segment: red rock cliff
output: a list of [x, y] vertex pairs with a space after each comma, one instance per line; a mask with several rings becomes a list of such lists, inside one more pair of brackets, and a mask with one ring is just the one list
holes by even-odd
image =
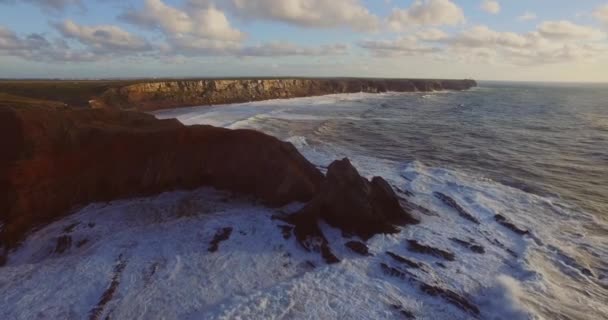
[[15, 246], [27, 232], [66, 214], [74, 205], [152, 194], [174, 189], [191, 188], [207, 185], [253, 195], [272, 205], [280, 205], [295, 201], [308, 201], [316, 193], [323, 178], [322, 174], [290, 144], [259, 132], [247, 130], [231, 130], [207, 126], [184, 126], [174, 120], [159, 120], [148, 114], [107, 110], [87, 110], [32, 108], [0, 108], [0, 115], [0, 240], [5, 247]]

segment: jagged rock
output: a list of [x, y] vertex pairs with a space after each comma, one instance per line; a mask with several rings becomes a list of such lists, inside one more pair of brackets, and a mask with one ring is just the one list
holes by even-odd
[[233, 228], [229, 227], [227, 227], [221, 229], [217, 231], [212, 240], [208, 249], [209, 252], [216, 252], [219, 248], [219, 243], [220, 243], [229, 239], [231, 234], [232, 234]]
[[480, 224], [479, 220], [469, 213], [452, 198], [440, 192], [434, 192], [435, 197], [439, 199], [445, 204], [451, 207], [457, 211], [461, 217], [470, 221], [476, 224]]
[[450, 290], [430, 285], [425, 283], [421, 283], [420, 288], [422, 291], [432, 296], [437, 296], [441, 297], [450, 303], [465, 311], [466, 311], [475, 315], [479, 315], [480, 312], [478, 307], [460, 295]]
[[29, 231], [68, 214], [71, 208], [89, 203], [158, 194], [165, 191], [211, 186], [254, 196], [270, 205], [279, 206], [295, 201], [308, 202], [317, 192], [324, 176], [290, 144], [259, 132], [248, 130], [231, 130], [209, 126], [184, 126], [176, 120], [159, 120], [150, 114], [111, 110], [81, 110], [34, 107], [13, 108], [5, 107], [0, 109], [0, 225], [4, 225], [0, 233], [0, 242], [10, 248], [18, 244]]
[[411, 251], [419, 253], [426, 254], [445, 259], [449, 261], [454, 261], [455, 257], [454, 253], [422, 244], [415, 240], [408, 240], [409, 248]]
[[485, 250], [483, 246], [476, 244], [471, 241], [471, 242], [455, 238], [450, 238], [451, 241], [456, 243], [476, 253], [481, 254], [485, 253]]
[[368, 256], [370, 255], [368, 247], [364, 243], [357, 241], [349, 241], [344, 245], [354, 252], [364, 256]]
[[396, 226], [418, 223], [419, 222], [401, 207], [398, 198], [388, 183], [380, 177], [374, 177], [371, 182], [360, 176], [358, 172], [351, 164], [347, 158], [342, 160], [335, 161], [329, 166], [326, 177], [320, 188], [320, 192], [299, 212], [295, 214], [296, 226], [296, 233], [305, 234], [307, 230], [321, 218], [332, 226], [340, 229], [350, 234], [354, 234], [364, 239], [368, 239], [376, 234], [397, 232]]
[[401, 315], [405, 317], [405, 319], [415, 319], [415, 315], [412, 312], [397, 304], [394, 304], [390, 306], [395, 310], [398, 311]]
[[280, 225], [279, 227], [281, 230], [282, 235], [285, 240], [287, 240], [291, 237], [293, 228], [293, 226], [285, 225]]
[[64, 252], [70, 248], [72, 244], [72, 240], [71, 236], [65, 235], [58, 238], [57, 237], [55, 252], [60, 254]]
[[418, 269], [422, 267], [422, 264], [419, 263], [408, 259], [398, 255], [392, 252], [388, 251], [387, 250], [387, 255], [391, 257], [394, 260], [400, 263], [405, 264], [409, 267], [412, 268]]
[[511, 222], [507, 220], [504, 216], [498, 214], [494, 216], [495, 220], [496, 221], [503, 226], [520, 235], [525, 235], [529, 234], [529, 230], [524, 230], [516, 226]]

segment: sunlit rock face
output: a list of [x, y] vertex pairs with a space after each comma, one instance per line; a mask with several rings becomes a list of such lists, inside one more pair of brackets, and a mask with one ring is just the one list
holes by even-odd
[[331, 94], [365, 92], [370, 93], [391, 92], [410, 92], [452, 90], [465, 90], [477, 86], [475, 80], [421, 80], [399, 79], [263, 79], [259, 80], [245, 79], [235, 79], [233, 80], [192, 80], [139, 83], [118, 88], [110, 89], [96, 99], [90, 102], [93, 107], [101, 108], [106, 107], [143, 110], [147, 111], [188, 106], [223, 104], [275, 99], [326, 95]]

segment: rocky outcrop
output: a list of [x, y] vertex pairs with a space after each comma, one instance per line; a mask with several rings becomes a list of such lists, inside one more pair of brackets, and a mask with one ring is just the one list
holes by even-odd
[[307, 248], [306, 241], [312, 237], [320, 238], [321, 243], [326, 242], [318, 226], [318, 221], [322, 220], [334, 227], [341, 229], [344, 233], [356, 235], [366, 240], [376, 234], [385, 233], [394, 233], [398, 231], [397, 226], [419, 223], [418, 221], [402, 208], [396, 195], [388, 183], [380, 177], [375, 177], [370, 181], [362, 177], [346, 158], [332, 163], [329, 167], [325, 179], [321, 185], [319, 193], [301, 210], [288, 218], [288, 221], [295, 225], [294, 232], [299, 241]]
[[317, 192], [324, 176], [290, 144], [259, 132], [248, 130], [231, 130], [207, 126], [184, 126], [175, 120], [158, 120], [153, 116], [143, 113], [108, 110], [36, 108], [1, 108], [0, 114], [0, 243], [8, 247], [16, 245], [28, 231], [67, 214], [75, 206], [95, 202], [149, 195], [171, 190], [210, 186], [252, 195], [270, 205], [281, 205], [295, 201], [309, 201]]
[[186, 80], [145, 82], [112, 88], [90, 102], [91, 106], [97, 108], [109, 107], [114, 108], [143, 110], [148, 111], [188, 106], [236, 103], [274, 99], [326, 95], [329, 94], [362, 92], [375, 93], [391, 91], [396, 92], [406, 92], [452, 90], [466, 90], [477, 85], [474, 80], [373, 79], [344, 78], [328, 79], [314, 79], [301, 78], [297, 79], [270, 79]]

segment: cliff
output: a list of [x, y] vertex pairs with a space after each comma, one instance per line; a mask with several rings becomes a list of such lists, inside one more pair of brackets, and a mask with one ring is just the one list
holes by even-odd
[[185, 126], [174, 120], [159, 120], [145, 113], [123, 111], [37, 107], [2, 107], [0, 111], [0, 225], [0, 261], [2, 257], [2, 246], [13, 247], [31, 230], [68, 214], [73, 207], [95, 202], [149, 195], [171, 190], [210, 186], [251, 195], [271, 205], [281, 205], [295, 201], [309, 201], [317, 191], [324, 176], [290, 144], [259, 132], [248, 130], [231, 130], [207, 126]]
[[138, 83], [109, 89], [89, 103], [95, 108], [107, 108], [132, 109], [147, 111], [188, 106], [236, 103], [274, 99], [325, 95], [330, 94], [363, 92], [376, 93], [391, 91], [396, 92], [418, 92], [448, 90], [465, 90], [477, 86], [475, 80], [375, 79], [303, 79], [259, 79], [201, 80], [164, 81]]

